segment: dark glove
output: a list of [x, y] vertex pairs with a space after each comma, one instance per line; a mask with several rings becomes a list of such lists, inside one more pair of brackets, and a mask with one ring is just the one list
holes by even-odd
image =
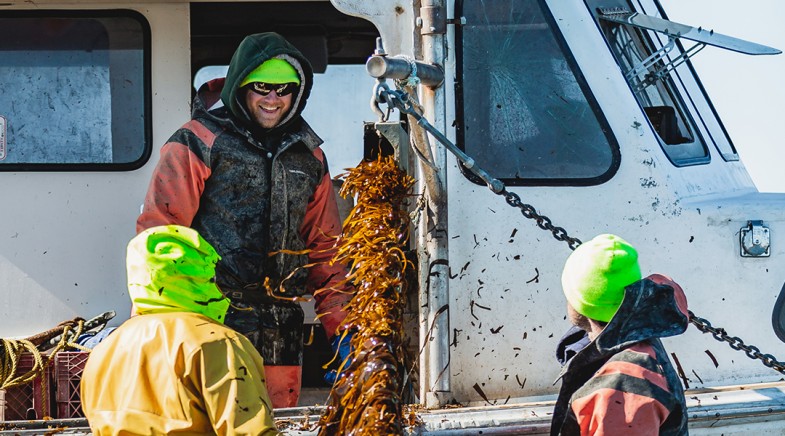
[[335, 383], [335, 381], [344, 375], [344, 371], [351, 365], [352, 361], [348, 359], [352, 351], [351, 341], [355, 332], [349, 332], [344, 335], [340, 334], [335, 335], [330, 344], [333, 350], [338, 356], [340, 360], [339, 364], [342, 371], [340, 374], [334, 369], [327, 372], [324, 376], [324, 380], [331, 385]]

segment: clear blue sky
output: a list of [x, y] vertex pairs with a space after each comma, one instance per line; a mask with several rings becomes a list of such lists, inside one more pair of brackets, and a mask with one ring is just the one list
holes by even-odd
[[[785, 131], [785, 54], [770, 56], [749, 56], [708, 46], [695, 56], [692, 61], [742, 159], [761, 192], [785, 192]], [[785, 0], [660, 0], [671, 21], [708, 29], [727, 35], [774, 47], [785, 52]]]

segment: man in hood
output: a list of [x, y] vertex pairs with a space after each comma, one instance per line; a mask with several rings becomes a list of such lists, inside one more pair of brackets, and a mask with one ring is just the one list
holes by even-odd
[[215, 265], [221, 257], [194, 229], [171, 225], [146, 229], [130, 242], [127, 249], [128, 291], [138, 313], [115, 330], [93, 349], [84, 369], [80, 385], [82, 406], [94, 435], [207, 434], [233, 435], [237, 434], [278, 435], [265, 385], [265, 375], [261, 357], [248, 339], [222, 324], [229, 304], [215, 284]]
[[222, 259], [217, 266], [217, 284], [232, 303], [226, 318], [226, 324], [247, 336], [262, 354], [268, 376], [268, 388], [274, 407], [296, 406], [300, 391], [303, 345], [303, 313], [297, 298], [312, 293], [316, 303], [315, 308], [328, 339], [341, 338], [336, 334], [345, 316], [343, 307], [352, 295], [345, 282], [346, 266], [329, 262], [335, 253], [334, 242], [341, 229], [335, 196], [325, 156], [319, 146], [323, 142], [301, 116], [312, 87], [313, 75], [309, 62], [296, 48], [275, 32], [246, 36], [233, 55], [226, 77], [208, 82], [199, 90], [193, 104], [192, 120], [177, 131], [162, 148], [159, 162], [152, 177], [142, 212], [137, 221], [137, 231], [164, 224], [177, 224], [194, 228], [215, 247]]
[[563, 270], [562, 285], [567, 301], [568, 318], [575, 326], [562, 339], [557, 349], [557, 357], [564, 367], [560, 375], [562, 383], [551, 424], [551, 435], [688, 435], [686, 406], [682, 385], [659, 338], [682, 334], [689, 323], [686, 298], [680, 286], [665, 276], [654, 274], [642, 280], [636, 249], [616, 235], [603, 234], [579, 246], [568, 259]]

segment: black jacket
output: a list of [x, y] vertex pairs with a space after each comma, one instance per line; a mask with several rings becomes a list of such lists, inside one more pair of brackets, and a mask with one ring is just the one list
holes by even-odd
[[[562, 384], [552, 419], [551, 435], [603, 434], [608, 435], [639, 434], [688, 435], [686, 408], [682, 385], [659, 338], [682, 334], [689, 324], [686, 299], [680, 287], [665, 277], [654, 275], [628, 286], [620, 308], [601, 333], [591, 342], [573, 329], [562, 340], [557, 349], [559, 360], [568, 359], [560, 375]], [[582, 341], [584, 348], [572, 346]]]

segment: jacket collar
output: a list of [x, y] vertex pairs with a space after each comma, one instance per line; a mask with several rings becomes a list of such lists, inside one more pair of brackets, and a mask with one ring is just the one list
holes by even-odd
[[[586, 366], [601, 361], [636, 343], [655, 338], [674, 336], [684, 332], [689, 323], [686, 299], [683, 291], [679, 285], [661, 275], [653, 275], [625, 287], [624, 298], [618, 310], [602, 332], [592, 341], [572, 357], [564, 366], [556, 381], [573, 368]], [[560, 342], [558, 349], [566, 349], [582, 338], [576, 334], [565, 335]]]

